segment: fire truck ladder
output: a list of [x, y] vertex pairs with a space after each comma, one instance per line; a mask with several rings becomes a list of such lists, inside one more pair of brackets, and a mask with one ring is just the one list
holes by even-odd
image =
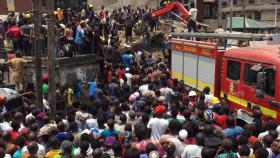
[[[245, 47], [250, 45], [250, 41], [266, 41], [264, 40], [271, 41], [272, 41], [278, 38], [277, 37], [275, 34], [262, 34], [242, 33], [238, 33], [240, 34], [234, 33], [189, 33], [170, 33], [170, 34], [172, 38], [197, 40], [199, 39], [200, 40], [211, 39], [210, 41], [214, 42], [211, 40], [215, 39], [214, 43], [215, 42], [219, 45], [219, 49], [226, 49], [228, 48], [228, 44], [232, 46]], [[235, 40], [236, 42], [237, 40], [237, 44], [233, 44]], [[228, 41], [229, 39], [230, 41], [230, 42]]]
[[233, 33], [219, 33], [221, 34], [213, 33], [170, 33], [171, 37], [176, 38], [194, 38], [211, 39], [226, 39], [243, 40], [272, 40], [275, 35], [273, 34], [261, 34], [243, 33], [239, 34]]

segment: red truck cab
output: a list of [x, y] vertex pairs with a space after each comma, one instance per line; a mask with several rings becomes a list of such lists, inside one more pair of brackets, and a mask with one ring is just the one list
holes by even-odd
[[226, 98], [230, 103], [233, 108], [241, 108], [247, 110], [251, 109], [255, 106], [259, 107], [264, 115], [270, 116], [276, 120], [280, 120], [280, 106], [279, 102], [280, 98], [279, 89], [279, 82], [280, 77], [278, 71], [280, 67], [280, 47], [276, 45], [265, 45], [261, 46], [257, 46], [240, 48], [228, 50], [224, 53], [221, 71], [221, 87], [220, 96]]
[[172, 51], [171, 56], [171, 71], [172, 77], [184, 81], [184, 83], [200, 91], [206, 86], [210, 87], [210, 93], [217, 97], [225, 98], [233, 110], [242, 109], [249, 111], [257, 106], [265, 116], [270, 116], [280, 122], [280, 94], [279, 90], [280, 82], [280, 74], [278, 70], [280, 69], [280, 45], [262, 45], [249, 47], [237, 48], [226, 50], [218, 50], [217, 44], [208, 42], [194, 41], [182, 39], [171, 39], [171, 46]]

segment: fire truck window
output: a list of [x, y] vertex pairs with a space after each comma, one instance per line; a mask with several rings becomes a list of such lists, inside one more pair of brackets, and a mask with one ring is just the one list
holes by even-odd
[[227, 69], [227, 78], [234, 80], [240, 80], [240, 73], [241, 63], [236, 61], [228, 60]]
[[254, 65], [250, 64], [245, 64], [244, 73], [244, 80], [245, 84], [255, 86], [257, 82], [257, 71], [251, 70], [251, 67]]
[[274, 96], [275, 94], [275, 71], [272, 69], [266, 69], [265, 71], [267, 75], [266, 82], [265, 94], [270, 96]]

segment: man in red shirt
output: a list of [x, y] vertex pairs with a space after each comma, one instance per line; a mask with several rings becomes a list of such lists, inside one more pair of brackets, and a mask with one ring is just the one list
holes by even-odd
[[7, 30], [6, 35], [7, 38], [8, 36], [8, 39], [12, 40], [13, 46], [13, 51], [15, 52], [19, 50], [20, 48], [20, 42], [19, 40], [22, 34], [22, 32], [20, 28], [20, 27], [17, 26], [16, 22], [12, 21], [14, 22], [11, 22], [11, 27]]
[[230, 112], [230, 107], [228, 105], [224, 105], [223, 108], [223, 113], [222, 115], [218, 115], [216, 118], [216, 124], [220, 126], [222, 129], [226, 129], [228, 126], [226, 125], [226, 121], [228, 117], [228, 115]]
[[118, 70], [117, 68], [117, 72], [118, 80], [122, 79], [125, 73], [124, 69], [122, 65], [119, 65]]
[[105, 20], [106, 20], [106, 14], [105, 16], [104, 6], [102, 6], [100, 12], [99, 13], [99, 17], [101, 21], [101, 22]]

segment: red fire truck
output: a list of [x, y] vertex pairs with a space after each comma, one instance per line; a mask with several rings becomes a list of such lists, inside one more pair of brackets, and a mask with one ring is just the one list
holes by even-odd
[[280, 69], [280, 45], [264, 45], [231, 49], [219, 51], [217, 44], [213, 43], [204, 42], [179, 39], [171, 39], [171, 46], [172, 51], [171, 56], [171, 65], [172, 77], [182, 80], [187, 84], [201, 91], [206, 86], [210, 87], [212, 95], [227, 99], [231, 107], [235, 109], [243, 109], [249, 111], [255, 106], [259, 106], [263, 114], [280, 121], [280, 74], [278, 70]]

